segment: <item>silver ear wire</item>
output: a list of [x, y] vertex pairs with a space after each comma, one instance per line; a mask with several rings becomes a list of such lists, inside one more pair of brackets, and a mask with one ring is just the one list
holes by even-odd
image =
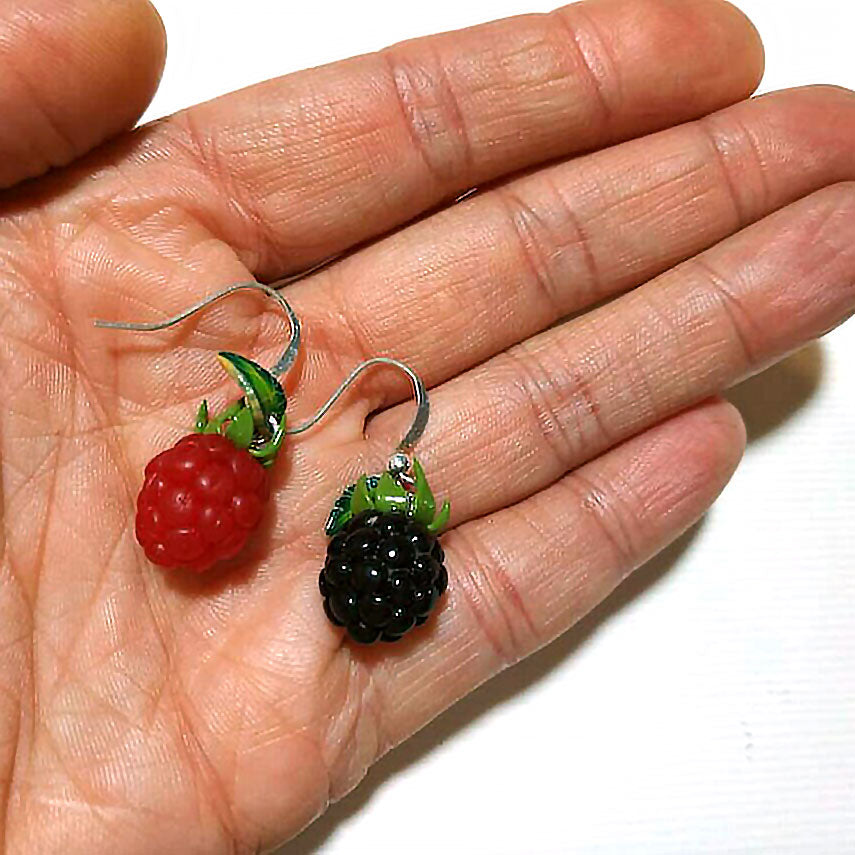
[[356, 380], [363, 371], [377, 365], [386, 365], [394, 367], [406, 374], [412, 384], [417, 407], [414, 419], [409, 429], [397, 448], [397, 453], [392, 459], [398, 466], [402, 461], [396, 460], [399, 454], [406, 457], [424, 433], [428, 423], [430, 412], [429, 396], [423, 380], [413, 369], [401, 361], [387, 357], [375, 357], [364, 362], [356, 367], [311, 419], [286, 431], [287, 436], [303, 433], [317, 424], [329, 411], [343, 394]]
[[244, 282], [229, 286], [209, 296], [174, 316], [159, 322], [122, 322], [95, 320], [94, 325], [100, 328], [136, 331], [158, 331], [174, 326], [215, 302], [240, 290], [256, 290], [275, 300], [285, 313], [290, 325], [290, 339], [280, 359], [271, 367], [270, 372], [276, 376], [284, 374], [294, 363], [298, 354], [301, 340], [301, 325], [299, 319], [287, 301], [276, 289], [257, 282]]

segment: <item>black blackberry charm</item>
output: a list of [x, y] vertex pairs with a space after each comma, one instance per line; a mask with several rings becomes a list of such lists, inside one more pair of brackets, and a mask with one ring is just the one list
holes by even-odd
[[332, 537], [328, 546], [326, 562], [319, 581], [325, 612], [332, 623], [344, 627], [354, 641], [367, 645], [379, 640], [391, 642], [399, 640], [413, 628], [424, 623], [449, 584], [438, 534], [448, 521], [450, 508], [446, 501], [437, 513], [435, 500], [419, 461], [399, 452], [392, 458], [388, 470], [379, 476], [364, 476], [345, 491], [331, 512], [325, 531]]

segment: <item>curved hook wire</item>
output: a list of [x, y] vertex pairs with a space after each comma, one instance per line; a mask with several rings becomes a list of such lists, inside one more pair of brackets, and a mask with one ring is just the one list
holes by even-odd
[[409, 452], [422, 436], [427, 426], [430, 412], [429, 396], [423, 380], [413, 369], [401, 361], [387, 357], [375, 357], [358, 365], [311, 419], [297, 426], [286, 430], [286, 434], [291, 435], [303, 433], [317, 424], [329, 411], [343, 394], [355, 381], [362, 372], [371, 367], [378, 365], [387, 365], [397, 368], [407, 375], [412, 384], [417, 406], [416, 414], [408, 431], [398, 446], [398, 452]]
[[278, 376], [284, 374], [293, 364], [298, 354], [301, 338], [301, 325], [299, 319], [285, 298], [275, 289], [257, 282], [242, 282], [227, 287], [209, 296], [174, 316], [159, 322], [119, 322], [100, 320], [94, 322], [95, 326], [100, 328], [139, 331], [154, 331], [166, 329], [179, 323], [213, 303], [240, 290], [255, 290], [263, 293], [276, 301], [287, 316], [290, 326], [290, 339], [286, 348], [279, 360], [270, 368], [271, 373]]

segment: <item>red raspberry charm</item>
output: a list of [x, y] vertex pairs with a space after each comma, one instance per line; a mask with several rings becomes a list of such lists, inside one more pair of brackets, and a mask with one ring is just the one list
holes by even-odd
[[168, 568], [180, 568], [199, 573], [206, 571], [216, 562], [237, 556], [260, 521], [269, 495], [269, 476], [265, 467], [247, 451], [220, 434], [187, 435], [172, 448], [157, 455], [145, 468], [145, 480], [137, 501], [136, 535], [148, 558], [155, 564]]
[[195, 421], [195, 434], [183, 438], [171, 449], [156, 456], [146, 467], [144, 483], [137, 499], [136, 536], [147, 557], [157, 565], [202, 573], [218, 561], [236, 556], [260, 521], [269, 492], [268, 467], [272, 466], [286, 438], [286, 395], [279, 378], [296, 362], [301, 339], [301, 323], [291, 307], [275, 288], [256, 282], [241, 282], [224, 288], [179, 314], [160, 322], [137, 322], [95, 321], [96, 326], [109, 329], [148, 331], [168, 329], [222, 298], [241, 290], [258, 290], [274, 300], [286, 314], [291, 334], [284, 351], [269, 371], [246, 356], [227, 351], [218, 352], [219, 363], [240, 388], [243, 397], [227, 406], [222, 412], [211, 417], [206, 399], [201, 402]]

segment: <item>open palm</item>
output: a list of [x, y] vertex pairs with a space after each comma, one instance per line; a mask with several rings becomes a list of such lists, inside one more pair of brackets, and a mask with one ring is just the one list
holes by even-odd
[[[484, 680], [557, 636], [705, 511], [738, 463], [744, 440], [740, 416], [715, 394], [842, 321], [855, 307], [855, 190], [842, 182], [855, 177], [855, 99], [840, 90], [817, 87], [744, 102], [761, 75], [762, 51], [750, 24], [720, 0], [601, 0], [432, 38], [267, 83], [128, 133], [153, 91], [163, 58], [162, 31], [145, 0], [10, 0], [1, 6], [4, 129], [0, 136], [0, 257], [3, 507], [0, 739], [6, 852], [220, 853], [258, 851], [290, 837], [358, 782], [375, 759]], [[446, 547], [451, 585], [432, 621], [395, 646], [356, 648], [324, 616], [317, 588], [326, 513], [344, 484], [382, 466], [413, 415], [405, 378], [382, 369], [364, 380], [322, 426], [288, 442], [274, 470], [274, 495], [261, 530], [237, 561], [202, 579], [164, 573], [147, 562], [133, 535], [134, 502], [146, 461], [188, 431], [201, 398], [221, 405], [237, 394], [212, 356], [220, 348], [271, 360], [286, 334], [275, 304], [259, 295], [238, 294], [166, 333], [134, 334], [93, 329], [93, 318], [159, 320], [233, 281], [275, 279], [345, 251], [346, 257], [284, 291], [305, 323], [304, 352], [287, 379], [291, 422], [307, 417], [358, 361], [377, 354], [406, 359], [432, 386], [433, 417], [419, 451], [436, 492], [454, 503]], [[449, 202], [476, 184], [482, 192], [455, 206]]]

